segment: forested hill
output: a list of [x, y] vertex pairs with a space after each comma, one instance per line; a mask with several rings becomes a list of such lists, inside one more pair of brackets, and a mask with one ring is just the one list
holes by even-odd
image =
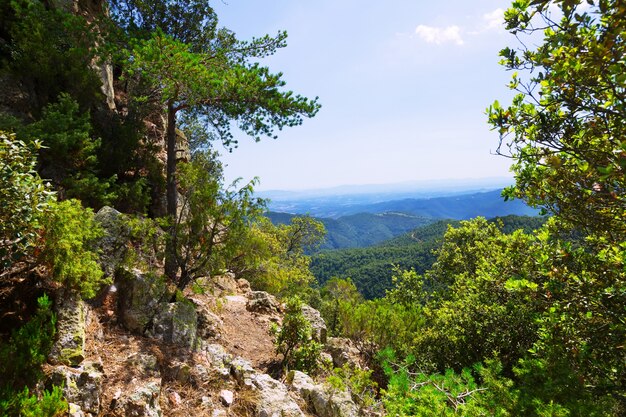
[[[434, 221], [433, 219], [401, 213], [389, 212], [380, 214], [364, 213], [341, 217], [337, 219], [325, 218], [317, 218], [324, 224], [326, 231], [326, 237], [318, 249], [334, 249], [366, 247], [387, 240]], [[274, 224], [288, 224], [295, 215], [286, 213], [269, 212], [268, 216]]]
[[[327, 232], [326, 238], [319, 249], [361, 248], [380, 243], [441, 219], [461, 220], [481, 216], [488, 218], [510, 215], [534, 215], [538, 212], [520, 201], [504, 201], [500, 190], [435, 198], [397, 200], [363, 205], [332, 204], [333, 199], [321, 201], [315, 200], [300, 201], [294, 208], [296, 213], [310, 214], [323, 223]], [[288, 224], [296, 214], [270, 211], [267, 215], [274, 224]], [[336, 218], [323, 216], [341, 212], [350, 213]]]
[[[456, 227], [460, 224], [458, 220], [441, 220], [431, 224], [417, 228], [400, 236], [371, 247], [347, 249], [321, 252], [313, 256], [310, 268], [320, 285], [335, 277], [352, 279], [360, 293], [367, 299], [383, 297], [386, 290], [392, 288], [392, 277], [395, 265], [402, 270], [414, 269], [419, 274], [426, 272], [436, 260], [434, 250], [438, 248], [449, 225]], [[500, 222], [502, 232], [509, 234], [518, 229], [530, 232], [537, 229], [546, 221], [546, 217], [510, 216], [492, 218], [488, 222]]]

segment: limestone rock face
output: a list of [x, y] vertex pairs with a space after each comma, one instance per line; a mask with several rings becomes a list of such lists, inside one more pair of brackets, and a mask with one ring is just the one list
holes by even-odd
[[257, 413], [258, 417], [304, 417], [304, 414], [296, 402], [291, 398], [285, 385], [266, 374], [256, 374], [251, 377], [252, 383], [258, 394]]
[[291, 389], [299, 394], [300, 397], [304, 399], [310, 409], [314, 410], [316, 415], [320, 417], [355, 417], [359, 416], [359, 410], [347, 391], [340, 391], [328, 389], [321, 385], [316, 385], [310, 377], [299, 371], [293, 371], [289, 373], [287, 380]]
[[307, 321], [310, 323], [312, 330], [312, 337], [315, 341], [323, 344], [326, 343], [327, 337], [327, 328], [325, 323], [319, 311], [307, 305], [302, 305], [302, 312]]
[[160, 405], [161, 380], [152, 380], [139, 386], [133, 391], [127, 395], [123, 395], [115, 401], [114, 410], [124, 416], [143, 417], [162, 417], [162, 412]]
[[248, 295], [252, 292], [251, 286], [248, 280], [241, 278], [236, 280], [239, 289], [244, 295]]
[[358, 350], [348, 338], [331, 338], [326, 341], [325, 350], [331, 355], [334, 366], [341, 368], [346, 364], [348, 364], [353, 367], [360, 367], [359, 352]]
[[73, 366], [77, 366], [84, 360], [85, 350], [85, 328], [87, 309], [79, 296], [67, 291], [63, 291], [58, 294], [55, 301], [55, 311], [57, 318], [57, 333], [55, 342], [49, 355], [48, 360], [51, 364], [61, 364]]
[[49, 384], [63, 387], [63, 393], [68, 402], [74, 404], [77, 415], [88, 413], [95, 416], [99, 413], [101, 405], [101, 399], [102, 381], [103, 377], [102, 368], [100, 363], [86, 361], [80, 368], [73, 368], [62, 365], [55, 367], [52, 372], [49, 379]]
[[135, 269], [131, 271], [125, 270], [118, 274], [119, 278], [118, 285], [118, 315], [121, 322], [126, 329], [139, 334], [143, 334], [148, 325], [160, 310], [162, 310], [167, 303], [163, 302], [168, 299], [165, 279], [154, 274], [147, 274]]
[[185, 300], [172, 303], [162, 304], [160, 309], [152, 320], [152, 326], [147, 332], [153, 337], [169, 343], [190, 348], [194, 347], [196, 342], [197, 324], [198, 320], [194, 303]]
[[262, 291], [252, 291], [249, 296], [249, 299], [246, 305], [246, 309], [249, 311], [258, 313], [263, 314], [272, 314], [280, 312], [280, 304], [276, 298], [272, 295], [266, 292]]
[[104, 236], [98, 241], [98, 248], [100, 251], [100, 264], [107, 276], [113, 276], [118, 266], [122, 263], [126, 253], [126, 244], [128, 240], [129, 233], [123, 222], [123, 215], [118, 211], [108, 206], [104, 206], [95, 214], [94, 219], [100, 224], [104, 231]]
[[238, 293], [238, 283], [235, 278], [235, 275], [231, 273], [227, 273], [222, 275], [211, 277], [211, 281], [212, 280], [215, 287], [219, 290], [222, 295], [230, 295]]
[[197, 329], [198, 337], [202, 339], [220, 339], [223, 325], [223, 321], [205, 305], [191, 298], [191, 300], [196, 305], [197, 323]]

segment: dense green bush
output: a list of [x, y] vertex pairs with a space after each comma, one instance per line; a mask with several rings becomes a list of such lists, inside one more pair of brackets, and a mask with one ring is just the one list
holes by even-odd
[[56, 318], [52, 311], [52, 303], [46, 295], [38, 298], [38, 309], [31, 319], [21, 327], [13, 332], [9, 340], [0, 344], [0, 409], [0, 415], [15, 416], [40, 416], [51, 417], [60, 416], [67, 408], [67, 404], [62, 397], [62, 392], [58, 387], [54, 387], [52, 391], [42, 393], [41, 397], [31, 394], [28, 387], [33, 387], [42, 376], [41, 366], [45, 361], [53, 343], [56, 323]]
[[68, 200], [52, 204], [51, 209], [44, 221], [44, 227], [42, 248], [40, 256], [41, 262], [49, 268], [53, 280], [61, 283], [68, 288], [81, 294], [86, 299], [94, 297], [99, 288], [107, 282], [103, 272], [98, 263], [97, 254], [92, 250], [94, 240], [102, 236], [103, 232], [101, 228], [94, 220], [92, 210], [88, 208], [83, 208], [78, 200]]
[[312, 339], [312, 331], [311, 326], [302, 313], [302, 302], [297, 296], [287, 299], [285, 313], [281, 327], [272, 327], [272, 333], [275, 337], [276, 352], [284, 357], [281, 364], [284, 370], [292, 369], [304, 371], [310, 373], [316, 371], [318, 367], [320, 354], [323, 346]]
[[52, 197], [49, 191], [35, 171], [36, 159], [36, 153], [40, 146], [38, 141], [27, 143], [17, 140], [14, 135], [0, 131], [0, 202], [0, 268], [7, 270], [17, 261], [22, 260], [32, 252], [40, 227], [41, 218], [50, 203]]

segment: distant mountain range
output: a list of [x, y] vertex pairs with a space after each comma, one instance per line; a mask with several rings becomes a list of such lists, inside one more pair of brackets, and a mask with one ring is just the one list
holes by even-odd
[[441, 219], [461, 220], [481, 216], [488, 218], [511, 215], [537, 215], [537, 210], [531, 208], [521, 201], [511, 201], [505, 202], [501, 196], [501, 190], [485, 192], [432, 198], [394, 200], [365, 204], [338, 204], [337, 200], [319, 199], [297, 201], [297, 207], [292, 206], [289, 213], [270, 211], [269, 216], [274, 223], [288, 223], [295, 214], [308, 214], [322, 221], [327, 229], [327, 237], [321, 249], [331, 249], [365, 247], [393, 238], [421, 226], [429, 224]]

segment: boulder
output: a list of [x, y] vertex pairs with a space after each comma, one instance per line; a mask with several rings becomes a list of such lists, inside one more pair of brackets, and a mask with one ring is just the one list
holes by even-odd
[[238, 384], [245, 386], [252, 386], [251, 378], [256, 372], [252, 366], [249, 362], [237, 356], [231, 363], [231, 373], [234, 377]]
[[325, 322], [321, 316], [319, 311], [307, 305], [302, 305], [302, 312], [306, 320], [310, 323], [312, 330], [312, 336], [313, 340], [322, 344], [326, 343], [327, 337], [327, 330]]
[[163, 309], [169, 296], [165, 278], [152, 273], [144, 273], [138, 269], [128, 270], [125, 269], [118, 271], [117, 298], [118, 296], [118, 316], [121, 323], [126, 329], [141, 335], [146, 331], [149, 324], [159, 311]]
[[202, 339], [220, 339], [223, 325], [223, 321], [204, 304], [192, 298], [191, 299], [196, 306], [197, 322], [197, 336]]
[[258, 395], [256, 406], [257, 415], [260, 417], [304, 417], [304, 414], [296, 402], [291, 398], [285, 385], [266, 374], [253, 374], [251, 378], [252, 385]]
[[332, 359], [333, 365], [340, 368], [347, 364], [353, 367], [360, 368], [360, 353], [351, 340], [347, 338], [328, 338], [327, 342], [324, 349], [331, 355]]
[[126, 395], [122, 394], [115, 402], [113, 406], [116, 413], [126, 416], [141, 417], [162, 417], [162, 412], [160, 406], [160, 402], [161, 380], [153, 380], [140, 385], [133, 391]]
[[248, 280], [241, 278], [236, 281], [240, 292], [244, 294], [245, 295], [247, 295], [252, 291], [251, 286]]
[[209, 344], [204, 347], [203, 353], [204, 352], [206, 360], [210, 366], [212, 371], [224, 378], [229, 378], [231, 371], [231, 364], [233, 361], [232, 355], [228, 354], [221, 345], [215, 344]]
[[66, 400], [75, 406], [75, 415], [83, 415], [89, 413], [96, 416], [100, 411], [101, 401], [102, 381], [103, 377], [102, 364], [95, 362], [86, 362], [79, 368], [74, 368], [62, 365], [55, 367], [52, 371], [48, 380], [48, 385], [62, 386], [63, 394]]
[[288, 374], [287, 381], [291, 390], [296, 392], [306, 403], [309, 408], [314, 411], [317, 416], [322, 417], [355, 417], [359, 416], [359, 409], [352, 399], [348, 391], [344, 391], [334, 390], [320, 385], [316, 385], [312, 379], [307, 375], [299, 371], [292, 371]]
[[115, 209], [108, 206], [104, 206], [94, 216], [95, 221], [100, 224], [104, 231], [104, 235], [97, 241], [97, 247], [99, 251], [100, 265], [107, 276], [113, 277], [116, 270], [123, 262], [125, 258], [127, 250], [127, 243], [129, 239], [129, 230], [124, 221], [124, 215]]
[[227, 273], [222, 275], [212, 277], [212, 281], [215, 287], [219, 290], [222, 295], [228, 295], [237, 294], [239, 287], [234, 274], [230, 273]]
[[248, 311], [264, 314], [273, 314], [281, 311], [280, 304], [276, 298], [272, 295], [266, 292], [262, 291], [252, 291], [249, 295], [249, 299], [245, 306]]
[[52, 364], [61, 364], [73, 366], [77, 366], [83, 361], [85, 353], [85, 328], [87, 308], [79, 296], [69, 291], [60, 291], [56, 298], [54, 308], [57, 319], [57, 332], [54, 344], [48, 357], [48, 361]]
[[171, 303], [162, 304], [160, 309], [151, 321], [151, 326], [147, 331], [148, 335], [165, 342], [189, 348], [194, 348], [197, 337], [197, 317], [195, 305], [187, 300]]
[[228, 390], [221, 390], [219, 393], [219, 399], [222, 404], [223, 405], [227, 407], [231, 406], [234, 400], [234, 394], [232, 391]]

